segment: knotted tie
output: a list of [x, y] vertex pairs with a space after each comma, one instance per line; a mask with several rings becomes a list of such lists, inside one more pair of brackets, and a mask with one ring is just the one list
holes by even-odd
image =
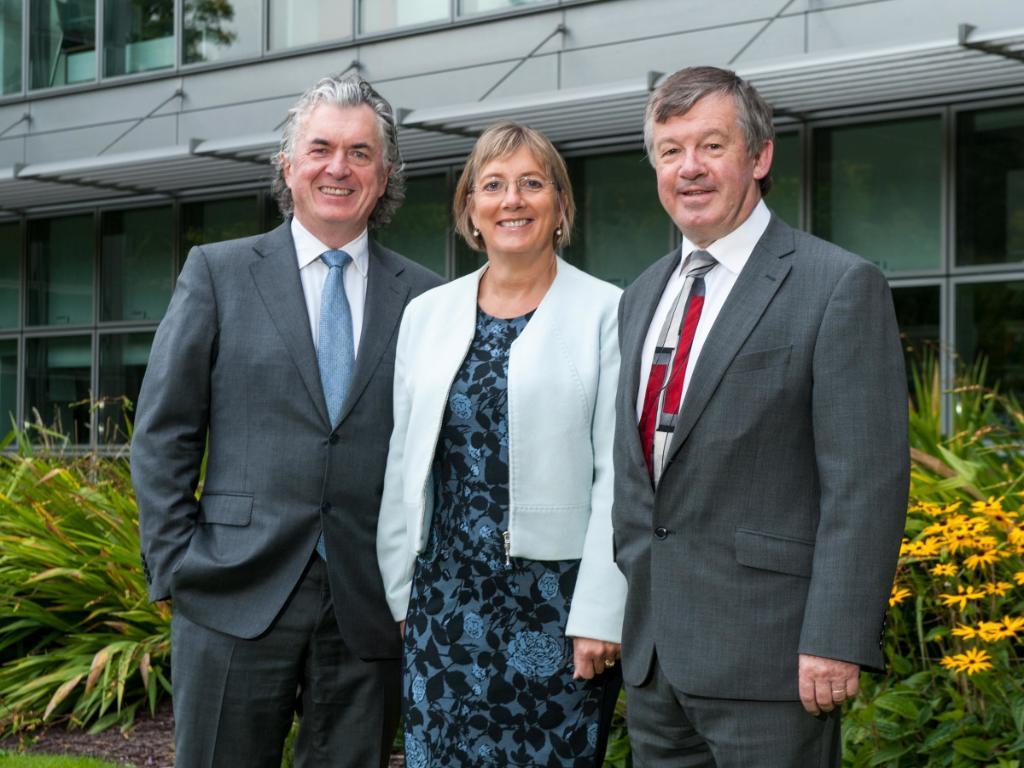
[[704, 303], [705, 291], [704, 276], [718, 263], [707, 251], [697, 250], [692, 253], [686, 268], [686, 278], [668, 313], [656, 346], [646, 390], [639, 428], [649, 473], [656, 487], [660, 479], [680, 408], [685, 374], [694, 337]]
[[[322, 291], [318, 334], [317, 357], [323, 391], [332, 427], [336, 426], [349, 387], [354, 366], [354, 347], [351, 311], [344, 287], [344, 268], [351, 260], [351, 256], [343, 250], [328, 250], [320, 257], [330, 269]], [[326, 560], [322, 531], [316, 545], [317, 552]]]

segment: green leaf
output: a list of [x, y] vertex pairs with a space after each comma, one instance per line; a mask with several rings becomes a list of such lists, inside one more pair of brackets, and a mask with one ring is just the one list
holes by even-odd
[[953, 741], [953, 749], [959, 754], [972, 759], [979, 760], [986, 760], [990, 757], [991, 749], [989, 744], [986, 740], [975, 737], [964, 737]]

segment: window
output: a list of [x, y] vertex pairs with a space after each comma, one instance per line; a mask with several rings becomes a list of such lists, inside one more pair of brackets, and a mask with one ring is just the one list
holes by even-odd
[[441, 21], [447, 21], [450, 17], [449, 0], [360, 0], [359, 6], [360, 14], [360, 32], [365, 33], [385, 32], [396, 28]]
[[183, 49], [182, 58], [185, 64], [217, 61], [258, 55], [261, 48], [259, 34], [262, 0], [184, 0]]
[[957, 120], [957, 180], [956, 198], [957, 220], [957, 264], [963, 266], [1024, 261], [1024, 107], [961, 113]]
[[0, 0], [0, 95], [19, 93], [22, 88], [21, 66], [22, 60], [22, 0]]
[[934, 270], [941, 268], [941, 210], [942, 122], [938, 116], [907, 120], [843, 126], [817, 129], [814, 134], [813, 232], [874, 262], [887, 271]]
[[31, 221], [29, 226], [28, 283], [28, 325], [75, 325], [91, 323], [93, 318], [92, 299], [94, 236], [93, 215], [86, 214], [68, 217]]
[[20, 324], [20, 270], [21, 230], [19, 222], [0, 225], [0, 328], [17, 328]]
[[94, 81], [96, 76], [95, 39], [95, 0], [29, 0], [30, 85], [33, 89]]
[[658, 199], [655, 172], [642, 151], [632, 151], [574, 159], [568, 163], [578, 211], [572, 241], [565, 254], [568, 260], [591, 274], [622, 287], [629, 285], [643, 270], [671, 249], [673, 228]]
[[128, 435], [126, 418], [130, 419], [140, 391], [154, 334], [149, 332], [113, 335], [100, 335], [99, 340], [99, 401], [97, 405], [97, 443], [104, 444], [127, 442]]
[[352, 0], [269, 0], [269, 48], [273, 50], [284, 49], [352, 37]]
[[895, 287], [892, 292], [905, 358], [908, 381], [908, 386], [912, 386], [913, 369], [928, 357], [938, 356], [940, 348], [940, 287], [936, 285], [920, 286]]
[[100, 310], [100, 321], [138, 321], [158, 319], [162, 317], [170, 298], [174, 278], [173, 211], [169, 206], [103, 213], [102, 219]]
[[504, 10], [509, 10], [550, 1], [551, 0], [459, 0], [459, 13], [462, 15], [469, 15]]
[[443, 174], [408, 178], [406, 198], [393, 221], [375, 235], [384, 245], [420, 263], [441, 275], [446, 274], [446, 258], [450, 215], [447, 176]]
[[75, 444], [88, 444], [90, 440], [90, 408], [91, 336], [73, 336], [54, 338], [26, 338], [25, 400], [28, 419], [34, 422], [36, 411], [44, 425], [66, 436]]
[[12, 427], [18, 423], [17, 408], [17, 339], [2, 339], [0, 343], [0, 439], [8, 434]]
[[801, 226], [800, 212], [802, 187], [801, 183], [802, 159], [800, 134], [796, 132], [787, 132], [776, 135], [771, 173], [772, 185], [765, 199], [766, 204], [781, 218], [792, 227], [797, 228]]
[[175, 64], [174, 33], [174, 0], [105, 0], [104, 11], [104, 75], [108, 77], [167, 68]]
[[1024, 281], [1005, 281], [996, 283], [959, 284], [956, 289], [956, 343], [957, 351], [965, 363], [970, 365], [983, 355], [988, 361], [987, 381], [1001, 383], [1003, 389], [1015, 392], [1019, 398], [1024, 396]]
[[189, 203], [182, 206], [182, 233], [183, 259], [193, 246], [256, 234], [260, 232], [258, 199], [255, 195], [242, 197]]

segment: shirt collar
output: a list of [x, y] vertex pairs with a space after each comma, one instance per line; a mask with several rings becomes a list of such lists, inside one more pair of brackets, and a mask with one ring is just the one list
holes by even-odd
[[[293, 216], [291, 220], [291, 231], [297, 256], [298, 266], [300, 270], [317, 260], [324, 252], [331, 249], [315, 237], [300, 223], [297, 217]], [[368, 245], [368, 232], [365, 228], [360, 235], [339, 249], [345, 251], [351, 256], [353, 264], [363, 277], [367, 276], [369, 250]]]
[[[757, 243], [767, 228], [771, 218], [770, 212], [762, 198], [757, 204], [746, 220], [730, 233], [702, 249], [711, 254], [724, 268], [738, 275], [745, 265]], [[680, 268], [694, 250], [700, 249], [684, 235], [682, 244]]]

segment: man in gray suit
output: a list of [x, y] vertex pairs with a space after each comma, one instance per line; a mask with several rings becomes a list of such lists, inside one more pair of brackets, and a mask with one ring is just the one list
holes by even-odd
[[644, 132], [662, 204], [683, 234], [683, 245], [654, 264], [625, 292], [620, 307], [621, 374], [617, 408], [614, 521], [617, 561], [629, 581], [622, 647], [631, 739], [638, 767], [803, 768], [839, 765], [839, 704], [858, 693], [859, 670], [882, 667], [881, 636], [904, 520], [908, 489], [907, 394], [898, 332], [889, 287], [880, 271], [863, 259], [787, 226], [765, 207], [774, 138], [770, 109], [752, 87], [729, 71], [704, 66], [674, 73], [650, 96]]
[[[285, 736], [299, 711], [296, 766], [384, 766], [398, 717], [400, 696], [400, 639], [386, 604], [375, 555], [376, 526], [392, 418], [393, 357], [400, 319], [407, 301], [441, 282], [439, 277], [369, 239], [367, 229], [385, 224], [403, 199], [403, 184], [393, 108], [360, 77], [325, 78], [296, 101], [284, 127], [275, 188], [287, 221], [265, 235], [193, 248], [155, 338], [139, 401], [132, 447], [132, 475], [139, 506], [143, 560], [151, 600], [173, 599], [172, 674], [178, 768], [279, 768]], [[202, 496], [196, 499], [204, 452], [208, 458]]]

